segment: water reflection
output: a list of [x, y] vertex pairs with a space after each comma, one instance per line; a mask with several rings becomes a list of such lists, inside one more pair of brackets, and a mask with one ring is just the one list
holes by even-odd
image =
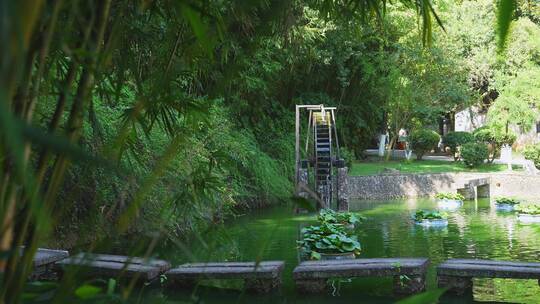
[[[414, 224], [411, 215], [416, 209], [436, 209], [437, 204], [433, 199], [373, 201], [353, 201], [350, 208], [368, 218], [356, 231], [363, 248], [362, 257], [430, 257], [432, 264], [428, 273], [428, 288], [436, 287], [435, 265], [449, 258], [485, 258], [507, 260], [538, 261], [540, 257], [540, 225], [524, 225], [519, 223], [513, 213], [497, 212], [488, 200], [466, 201], [462, 207], [450, 213], [448, 226], [441, 229], [431, 229]], [[291, 208], [283, 207], [259, 212], [241, 217], [229, 223], [222, 229], [212, 231], [188, 245], [199, 260], [216, 261], [235, 260], [242, 261], [262, 259], [283, 260], [287, 263], [284, 272], [284, 287], [282, 293], [269, 301], [242, 294], [240, 302], [285, 303], [393, 303], [390, 279], [356, 279], [342, 286], [339, 298], [328, 295], [313, 297], [298, 296], [294, 291], [291, 273], [299, 261], [296, 246], [300, 228], [315, 223], [315, 215], [294, 215]], [[474, 284], [474, 301], [486, 301], [532, 303], [540, 303], [540, 289], [536, 281], [520, 280], [480, 280]], [[207, 303], [237, 303], [241, 294], [237, 292], [226, 292], [202, 288], [197, 297]], [[178, 264], [190, 259], [176, 249], [164, 249], [164, 254]], [[457, 297], [445, 295], [443, 303], [468, 303], [472, 301], [471, 296]], [[184, 300], [191, 299], [192, 293], [176, 292], [168, 296], [172, 299]]]

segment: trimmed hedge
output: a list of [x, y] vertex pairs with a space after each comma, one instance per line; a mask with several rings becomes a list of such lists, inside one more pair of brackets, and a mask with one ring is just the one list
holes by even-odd
[[461, 146], [467, 143], [475, 142], [475, 138], [471, 133], [467, 132], [457, 131], [459, 132], [450, 132], [446, 134], [443, 138], [443, 143], [450, 148], [450, 150], [454, 156], [454, 160], [456, 160], [457, 161], [460, 157], [458, 153]]
[[536, 167], [540, 169], [540, 144], [535, 144], [531, 145], [527, 145], [523, 151], [523, 155], [524, 155], [526, 159], [531, 160], [533, 161]]
[[469, 142], [471, 143], [466, 143], [461, 146], [461, 157], [465, 165], [471, 168], [476, 167], [480, 165], [489, 157], [489, 153], [487, 145], [483, 143], [477, 143]]
[[492, 162], [496, 157], [500, 155], [501, 147], [505, 144], [512, 145], [516, 141], [517, 137], [513, 132], [506, 133], [493, 127], [488, 126], [484, 126], [474, 130], [473, 134], [477, 142], [481, 142], [485, 143], [489, 145], [488, 147], [490, 155], [488, 162]]
[[439, 134], [434, 131], [430, 130], [419, 130], [412, 133], [410, 137], [410, 142], [413, 150], [416, 155], [418, 160], [421, 160], [424, 154], [434, 149], [437, 145], [440, 139]]

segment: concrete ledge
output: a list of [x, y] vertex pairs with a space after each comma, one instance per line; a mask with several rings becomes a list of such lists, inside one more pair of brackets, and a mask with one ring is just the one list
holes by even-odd
[[505, 196], [514, 196], [525, 199], [540, 198], [540, 176], [530, 175], [521, 173], [503, 172], [500, 173], [440, 173], [418, 174], [390, 174], [363, 176], [349, 176], [348, 187], [348, 194], [351, 199], [389, 199], [423, 197], [429, 197], [433, 196], [439, 192], [454, 192], [461, 188], [471, 179], [482, 180], [490, 180], [490, 197]]

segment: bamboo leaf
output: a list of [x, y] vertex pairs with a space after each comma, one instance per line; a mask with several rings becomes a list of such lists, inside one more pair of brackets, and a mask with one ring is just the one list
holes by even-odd
[[499, 53], [503, 51], [505, 47], [505, 43], [510, 29], [511, 21], [512, 23], [513, 14], [516, 8], [516, 0], [499, 0], [497, 7], [497, 19], [498, 49]]
[[210, 57], [212, 54], [212, 44], [209, 35], [208, 28], [205, 22], [202, 20], [200, 12], [195, 11], [192, 7], [184, 3], [180, 3], [180, 8], [183, 16], [189, 23], [195, 35], [199, 41], [201, 45]]
[[25, 139], [35, 144], [48, 149], [58, 154], [64, 155], [71, 159], [92, 164], [95, 166], [105, 167], [112, 170], [118, 171], [122, 171], [117, 165], [110, 161], [101, 157], [93, 155], [70, 142], [66, 137], [45, 132], [41, 129], [30, 125], [18, 120], [17, 123], [22, 134]]

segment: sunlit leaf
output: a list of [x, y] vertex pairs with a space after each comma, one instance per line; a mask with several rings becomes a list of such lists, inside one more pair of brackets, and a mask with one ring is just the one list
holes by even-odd
[[115, 279], [110, 278], [108, 281], [107, 286], [107, 295], [112, 295], [114, 293], [116, 286], [117, 283]]
[[102, 289], [98, 287], [91, 285], [83, 285], [81, 286], [75, 290], [75, 294], [78, 298], [85, 299], [89, 299], [94, 297], [101, 293]]
[[439, 299], [446, 290], [447, 289], [442, 289], [438, 289], [430, 290], [417, 295], [415, 295], [399, 301], [395, 303], [397, 304], [435, 304], [439, 302]]
[[497, 30], [498, 38], [497, 42], [499, 51], [503, 51], [505, 44], [510, 28], [510, 27], [516, 6], [516, 0], [499, 0], [497, 6]]

